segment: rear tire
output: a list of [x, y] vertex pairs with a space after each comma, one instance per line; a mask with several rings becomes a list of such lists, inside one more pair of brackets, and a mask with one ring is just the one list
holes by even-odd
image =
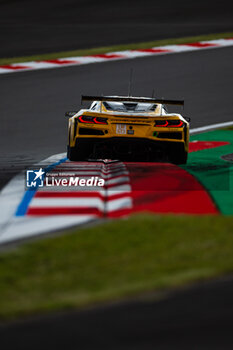
[[73, 147], [67, 146], [67, 158], [71, 161], [83, 161], [87, 159], [89, 155], [85, 150], [80, 147]]
[[76, 151], [75, 147], [73, 147], [67, 146], [67, 158], [71, 161], [75, 161], [76, 159]]

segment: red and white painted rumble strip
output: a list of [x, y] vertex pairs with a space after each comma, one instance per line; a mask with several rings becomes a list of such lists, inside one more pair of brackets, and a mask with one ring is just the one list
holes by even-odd
[[[39, 188], [28, 204], [27, 209], [25, 214], [21, 216], [14, 216], [15, 212], [25, 194], [25, 174], [21, 173], [8, 184], [0, 193], [0, 210], [3, 214], [0, 218], [0, 244], [30, 237], [48, 232], [67, 228], [68, 227], [80, 225], [103, 218], [110, 217], [117, 217], [127, 215], [132, 209], [133, 204], [132, 201], [129, 173], [125, 165], [121, 162], [112, 162], [103, 164], [103, 162], [71, 162], [67, 161], [58, 165], [51, 170], [47, 174], [56, 175], [56, 179], [69, 179], [70, 176], [84, 178], [89, 178], [93, 176], [97, 176], [105, 180], [105, 187], [85, 187], [74, 186], [68, 187], [56, 186]], [[40, 166], [44, 167], [57, 162], [64, 158], [65, 154], [53, 156], [46, 160], [39, 163], [36, 167]]]
[[63, 58], [49, 60], [18, 63], [0, 66], [0, 74], [9, 73], [14, 73], [24, 71], [57, 68], [69, 66], [97, 63], [109, 61], [114, 60], [131, 59], [135, 58], [148, 56], [169, 54], [207, 49], [220, 48], [222, 47], [233, 46], [233, 38], [226, 39], [222, 39], [206, 41], [197, 42], [185, 44], [168, 45], [159, 47], [155, 47], [147, 49], [129, 50], [114, 52], [103, 54], [87, 56], [83, 56]]
[[[168, 213], [205, 214], [218, 214], [218, 210], [207, 192], [192, 176], [179, 167], [167, 163], [141, 163], [103, 162], [73, 162], [65, 161], [65, 154], [57, 154], [35, 165], [34, 169], [55, 166], [49, 173], [56, 175], [60, 179], [68, 178], [72, 172], [73, 176], [86, 177], [97, 176], [105, 179], [105, 188], [89, 188], [85, 190], [76, 186], [65, 188], [60, 186], [39, 188], [27, 206], [27, 211], [21, 216], [15, 216], [16, 211], [25, 195], [25, 172], [21, 173], [11, 180], [0, 193], [0, 244], [43, 234], [53, 231], [61, 230], [73, 226], [78, 226], [105, 218], [117, 218], [131, 214], [146, 211], [158, 214]], [[227, 142], [193, 141], [190, 145], [190, 152], [194, 152], [212, 148], [225, 146]], [[232, 121], [224, 123], [201, 127], [201, 131], [232, 125]], [[199, 132], [199, 129], [191, 129], [192, 133]]]
[[132, 208], [131, 189], [129, 175], [125, 165], [121, 162], [113, 163], [92, 162], [90, 165], [86, 162], [66, 162], [59, 165], [47, 174], [49, 175], [58, 174], [55, 179], [68, 179], [72, 176], [83, 178], [88, 178], [97, 176], [106, 180], [104, 188], [99, 187], [89, 187], [73, 186], [69, 187], [57, 186], [39, 188], [29, 204], [26, 214], [26, 216], [77, 215], [89, 215], [99, 217], [106, 217], [113, 212], [115, 217], [119, 211]]

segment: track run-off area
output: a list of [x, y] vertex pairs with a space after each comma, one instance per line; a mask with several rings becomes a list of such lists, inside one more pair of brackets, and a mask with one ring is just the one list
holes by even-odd
[[[25, 176], [24, 172], [13, 178], [10, 182], [2, 191], [0, 197], [0, 209], [2, 214], [0, 243], [5, 243], [52, 231], [60, 230], [72, 226], [108, 218], [112, 219], [127, 216], [133, 213], [148, 212], [159, 214], [174, 214], [215, 215], [222, 214], [233, 215], [233, 129], [221, 129], [198, 134], [191, 135], [188, 161], [187, 165], [179, 166], [168, 163], [159, 163], [125, 162], [110, 160], [103, 160], [83, 162], [70, 162], [64, 154], [55, 155], [41, 162], [33, 168], [37, 169], [42, 168], [48, 179], [55, 178], [57, 183], [48, 182], [49, 186], [25, 189]], [[62, 181], [69, 181], [72, 176], [84, 179], [97, 178], [105, 179], [104, 187], [100, 187], [94, 184], [85, 187], [73, 183], [70, 187], [62, 186]]]
[[[119, 92], [123, 85], [121, 75], [125, 76], [131, 66], [135, 69], [135, 95], [145, 95], [156, 85], [161, 92], [167, 87], [169, 98], [177, 85], [177, 94], [183, 93], [188, 106], [188, 114], [192, 119], [192, 129], [188, 161], [186, 166], [178, 166], [167, 163], [138, 163], [107, 160], [83, 162], [68, 162], [65, 153], [56, 154], [44, 160], [31, 163], [29, 169], [43, 169], [48, 176], [55, 175], [57, 179], [67, 179], [71, 176], [86, 177], [98, 176], [106, 180], [103, 188], [92, 187], [88, 188], [56, 186], [36, 188], [35, 190], [25, 190], [26, 181], [25, 170], [10, 180], [0, 193], [0, 209], [1, 213], [0, 230], [0, 243], [6, 243], [53, 231], [63, 230], [71, 226], [80, 225], [109, 218], [113, 219], [145, 211], [157, 214], [233, 215], [233, 187], [232, 183], [233, 169], [233, 130], [229, 129], [212, 130], [211, 124], [218, 123], [223, 127], [231, 126], [232, 115], [229, 111], [229, 98], [225, 97], [224, 88], [218, 90], [218, 97], [211, 81], [219, 78], [219, 84], [230, 83], [229, 72], [223, 77], [224, 67], [217, 63], [223, 59], [228, 62], [232, 47], [219, 48], [214, 45], [215, 50], [205, 50], [211, 46], [197, 43], [187, 50], [174, 50], [174, 55], [158, 55], [154, 52], [141, 53], [132, 60], [119, 61], [117, 57], [113, 57], [114, 62], [105, 63], [105, 65], [93, 65], [95, 73], [92, 68], [74, 66], [57, 70], [56, 76], [50, 69], [42, 72], [22, 72], [18, 74], [2, 74], [2, 81], [6, 83], [4, 107], [9, 109], [9, 121], [18, 127], [24, 134], [17, 133], [17, 128], [12, 128], [12, 136], [17, 144], [18, 150], [23, 152], [41, 142], [41, 152], [36, 155], [35, 160], [41, 160], [44, 153], [55, 154], [54, 149], [60, 152], [61, 146], [57, 147], [61, 136], [67, 133], [60, 121], [56, 124], [58, 109], [61, 114], [60, 98], [73, 98], [76, 87], [75, 96], [86, 92], [88, 87], [98, 93], [100, 78], [106, 75], [106, 84], [102, 82], [104, 92], [111, 94], [117, 92], [113, 88], [107, 92], [108, 85], [115, 81]], [[16, 95], [17, 106], [13, 111], [8, 99], [7, 89], [16, 81], [17, 97]], [[30, 133], [26, 132], [27, 126], [34, 112], [33, 127]], [[7, 143], [9, 155], [14, 155], [15, 145]], [[28, 96], [27, 102], [22, 102], [20, 86], [25, 89], [22, 93]], [[45, 120], [49, 115], [43, 116], [43, 108], [50, 110], [50, 119]], [[35, 105], [36, 97], [40, 98], [41, 105]], [[22, 103], [27, 106], [22, 114]], [[16, 121], [17, 113], [23, 118]], [[186, 100], [186, 92], [190, 87], [190, 92]], [[199, 97], [205, 94], [203, 102]], [[43, 78], [48, 83], [45, 88]], [[208, 84], [209, 90], [205, 89], [205, 84]], [[199, 73], [197, 81], [190, 81], [196, 78]], [[202, 127], [209, 124], [209, 129]], [[88, 73], [91, 80], [87, 81]]]

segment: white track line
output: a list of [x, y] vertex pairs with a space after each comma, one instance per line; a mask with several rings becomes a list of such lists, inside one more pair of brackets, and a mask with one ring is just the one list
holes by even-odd
[[190, 134], [193, 134], [215, 129], [222, 128], [226, 127], [231, 126], [233, 125], [233, 121], [229, 121], [231, 122], [226, 122], [214, 124], [201, 127], [191, 129], [190, 132]]
[[33, 237], [53, 231], [58, 230], [65, 229], [74, 226], [85, 224], [98, 219], [95, 215], [86, 215], [82, 214], [82, 215], [51, 216], [27, 217], [12, 217], [10, 222], [5, 229], [3, 234], [0, 235], [0, 244], [2, 244]]

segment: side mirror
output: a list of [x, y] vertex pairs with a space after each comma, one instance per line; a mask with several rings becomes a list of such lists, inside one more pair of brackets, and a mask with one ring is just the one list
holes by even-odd
[[185, 120], [189, 122], [191, 121], [191, 118], [189, 117], [184, 117]]
[[77, 111], [68, 111], [65, 113], [65, 117], [72, 117], [77, 113], [79, 112]]

